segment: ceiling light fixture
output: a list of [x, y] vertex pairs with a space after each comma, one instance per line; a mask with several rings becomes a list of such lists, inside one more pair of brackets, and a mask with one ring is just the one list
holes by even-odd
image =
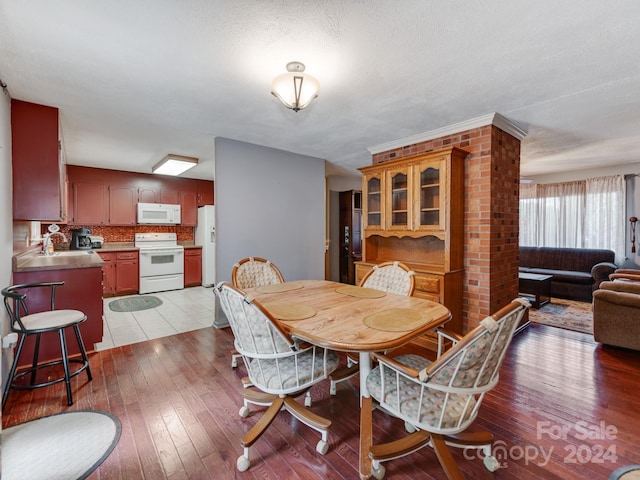
[[295, 61], [287, 64], [286, 68], [288, 73], [282, 74], [274, 78], [272, 82], [272, 94], [282, 101], [286, 107], [296, 112], [308, 106], [313, 99], [317, 97], [319, 89], [319, 83], [317, 79], [310, 75], [303, 73], [305, 70], [305, 65], [300, 62]]
[[179, 155], [169, 154], [154, 166], [151, 171], [155, 174], [159, 174], [177, 176], [198, 164], [198, 158]]

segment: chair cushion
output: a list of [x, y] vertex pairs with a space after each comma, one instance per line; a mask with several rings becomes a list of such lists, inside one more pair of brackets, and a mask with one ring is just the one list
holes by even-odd
[[[55, 330], [73, 325], [81, 322], [85, 320], [86, 316], [83, 312], [76, 310], [52, 310], [28, 315], [21, 318], [27, 332], [34, 331]], [[14, 330], [20, 330], [19, 324], [15, 321], [14, 326]]]
[[249, 354], [266, 354], [287, 353], [291, 352], [291, 342], [275, 330], [270, 320], [258, 309], [248, 305], [241, 295], [227, 295], [226, 299], [229, 305], [223, 307], [234, 334], [236, 350]]
[[[467, 415], [471, 413], [475, 404], [474, 395], [449, 393], [431, 389], [417, 380], [413, 381], [401, 375], [396, 377], [395, 371], [384, 367], [384, 381], [385, 395], [382, 399], [381, 365], [372, 370], [367, 379], [367, 387], [370, 393], [384, 408], [386, 404], [392, 409], [399, 412], [416, 423], [418, 427], [432, 430], [454, 428], [460, 424], [460, 418], [466, 408]], [[395, 358], [400, 362], [417, 370], [421, 370], [432, 362], [416, 355], [403, 355]], [[443, 414], [442, 410], [446, 399], [447, 405]], [[398, 405], [398, 395], [400, 399], [400, 405]]]
[[316, 347], [301, 353], [275, 359], [262, 359], [256, 358], [248, 359], [248, 375], [253, 384], [259, 388], [270, 393], [287, 393], [302, 389], [314, 383], [320, 378], [324, 378], [337, 368], [339, 361], [338, 354], [332, 351], [327, 351], [327, 363], [325, 369], [324, 358], [324, 349]]

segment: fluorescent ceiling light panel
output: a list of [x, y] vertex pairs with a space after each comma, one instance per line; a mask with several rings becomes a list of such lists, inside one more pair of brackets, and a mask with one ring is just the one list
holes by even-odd
[[155, 174], [159, 174], [177, 176], [198, 164], [198, 158], [178, 155], [173, 154], [169, 154], [152, 168], [152, 172]]

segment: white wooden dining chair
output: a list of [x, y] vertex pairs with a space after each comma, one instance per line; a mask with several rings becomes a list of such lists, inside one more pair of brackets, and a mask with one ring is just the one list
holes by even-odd
[[[408, 296], [412, 295], [415, 289], [415, 273], [404, 264], [397, 261], [385, 262], [374, 266], [362, 279], [359, 286], [379, 290], [387, 293], [391, 293]], [[359, 373], [356, 356], [347, 354], [347, 367], [334, 372], [330, 378], [330, 394], [335, 396], [337, 384], [353, 377]]]
[[[245, 452], [237, 459], [237, 470], [243, 471], [250, 467], [250, 448], [266, 430], [281, 410], [287, 410], [297, 419], [320, 433], [322, 437], [315, 449], [324, 456], [328, 449], [328, 431], [331, 421], [313, 413], [294, 399], [307, 391], [312, 386], [326, 379], [331, 372], [338, 367], [338, 356], [335, 352], [309, 344], [305, 344], [287, 334], [267, 310], [257, 301], [253, 300], [242, 291], [227, 283], [222, 283], [214, 288], [222, 309], [227, 317], [234, 336], [234, 345], [241, 356], [246, 367], [249, 379], [253, 386], [266, 394], [263, 398], [270, 399], [269, 407], [260, 419], [240, 440]], [[256, 404], [256, 392], [249, 389], [242, 389], [242, 395], [245, 401], [239, 413], [244, 417], [248, 412], [248, 402]]]
[[410, 454], [427, 445], [432, 446], [441, 465], [449, 479], [459, 479], [463, 477], [448, 446], [483, 449], [485, 466], [493, 472], [499, 465], [490, 452], [494, 437], [488, 432], [465, 432], [475, 419], [484, 397], [498, 383], [500, 366], [517, 326], [529, 305], [526, 300], [516, 299], [493, 315], [482, 320], [480, 325], [461, 338], [446, 352], [434, 362], [413, 354], [401, 355], [395, 358], [382, 354], [373, 354], [379, 363], [367, 376], [366, 385], [369, 392], [382, 410], [403, 420], [408, 431], [413, 432], [401, 439], [371, 447], [369, 455], [373, 462], [373, 476], [377, 479], [384, 478], [385, 470], [381, 463]]

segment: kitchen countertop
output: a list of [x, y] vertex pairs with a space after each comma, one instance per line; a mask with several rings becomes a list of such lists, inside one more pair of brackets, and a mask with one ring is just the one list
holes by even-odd
[[[139, 248], [135, 246], [133, 242], [105, 242], [100, 249], [93, 249], [98, 253], [103, 252], [124, 251], [139, 250]], [[202, 248], [202, 246], [196, 244], [192, 241], [178, 241], [177, 244], [186, 248]]]
[[[99, 253], [109, 253], [123, 251], [135, 251], [139, 250], [134, 244], [134, 242], [105, 242], [100, 249], [84, 250], [69, 250], [68, 244], [56, 245], [56, 250], [53, 256], [41, 255], [38, 248], [31, 249], [20, 253], [13, 256], [12, 261], [13, 272], [22, 272], [48, 270], [54, 270], [99, 267], [101, 267], [105, 262], [100, 258]], [[191, 241], [180, 241], [177, 243], [185, 248], [202, 248]]]
[[90, 250], [59, 251], [51, 255], [41, 255], [38, 248], [33, 250], [29, 250], [13, 257], [12, 262], [13, 272], [45, 271], [46, 270], [62, 270], [84, 268], [102, 267], [104, 261], [94, 251]]
[[134, 242], [104, 242], [101, 248], [97, 249], [93, 249], [96, 253], [105, 252], [130, 251], [137, 251], [138, 249], [134, 244]]

